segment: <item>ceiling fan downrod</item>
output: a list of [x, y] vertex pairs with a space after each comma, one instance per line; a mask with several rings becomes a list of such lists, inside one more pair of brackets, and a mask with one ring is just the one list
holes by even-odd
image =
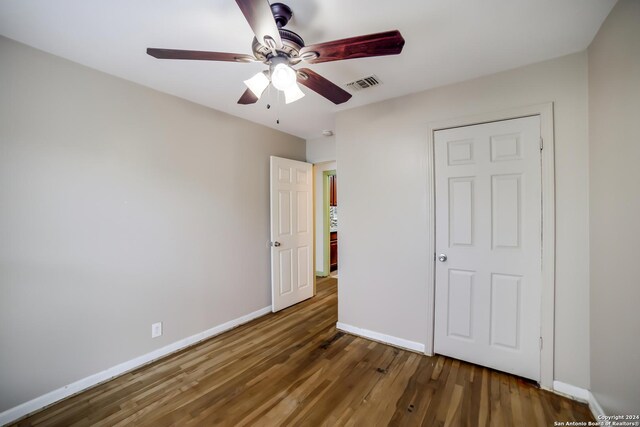
[[291, 8], [286, 5], [282, 3], [274, 3], [270, 5], [272, 13], [273, 13], [274, 19], [278, 28], [283, 28], [289, 21], [293, 15]]

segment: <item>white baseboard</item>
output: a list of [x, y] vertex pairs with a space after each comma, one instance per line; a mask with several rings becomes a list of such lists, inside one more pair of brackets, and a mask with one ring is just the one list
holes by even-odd
[[596, 420], [596, 421], [600, 421], [606, 414], [593, 394], [589, 391], [589, 402], [588, 400], [589, 407]]
[[149, 363], [202, 341], [227, 331], [271, 312], [271, 305], [261, 309], [201, 332], [120, 364], [67, 385], [0, 413], [0, 425], [5, 425], [63, 399]]
[[341, 322], [336, 322], [336, 328], [345, 332], [383, 343], [424, 354], [425, 348], [424, 344], [396, 337], [361, 328], [346, 324]]
[[575, 386], [558, 381], [553, 381], [553, 391], [557, 394], [587, 403], [596, 421], [600, 420], [600, 416], [606, 415], [602, 408], [591, 391], [586, 389]]
[[572, 399], [581, 401], [585, 403], [589, 403], [589, 390], [582, 388], [569, 384], [558, 381], [553, 381], [553, 391], [557, 394], [559, 394]]

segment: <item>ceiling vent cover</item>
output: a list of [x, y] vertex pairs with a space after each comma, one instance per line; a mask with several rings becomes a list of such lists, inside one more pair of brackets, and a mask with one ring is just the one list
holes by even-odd
[[347, 83], [345, 86], [349, 89], [353, 91], [358, 91], [379, 85], [382, 83], [378, 77], [374, 75], [370, 75], [372, 76], [365, 77], [352, 82]]

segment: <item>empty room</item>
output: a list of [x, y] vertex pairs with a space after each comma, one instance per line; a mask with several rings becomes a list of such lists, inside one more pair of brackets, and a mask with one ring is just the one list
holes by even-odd
[[243, 0], [1, 0], [0, 5], [0, 425], [23, 426], [570, 426], [640, 426], [640, 249], [640, 0], [401, 0], [397, 1]]

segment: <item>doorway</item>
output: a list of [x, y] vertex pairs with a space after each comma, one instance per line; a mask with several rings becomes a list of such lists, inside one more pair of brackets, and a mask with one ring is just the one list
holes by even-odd
[[[539, 383], [544, 388], [553, 389], [554, 377], [554, 328], [555, 298], [555, 166], [554, 103], [543, 103], [468, 116], [441, 120], [427, 124], [426, 170], [426, 187], [429, 194], [435, 195], [435, 183], [434, 136], [436, 131], [504, 120], [534, 116], [540, 116], [541, 183], [542, 193], [542, 228], [541, 232], [542, 242], [541, 254], [542, 266], [540, 306], [540, 378]], [[435, 354], [434, 349], [435, 274], [436, 260], [435, 226], [436, 218], [435, 197], [428, 197], [427, 202], [427, 238], [430, 260], [425, 265], [427, 272], [427, 319], [425, 347], [424, 354], [431, 355]]]
[[[314, 164], [314, 193], [315, 263], [315, 276], [321, 278], [336, 274], [337, 268], [337, 167], [336, 161], [329, 161]], [[333, 241], [333, 253], [330, 249]], [[332, 237], [331, 229], [334, 233]], [[333, 255], [333, 264], [331, 257]]]
[[338, 265], [338, 222], [337, 215], [338, 209], [337, 186], [337, 177], [336, 170], [324, 171], [324, 189], [323, 206], [325, 228], [324, 239], [325, 243], [324, 248], [325, 253], [324, 260], [325, 260], [324, 271], [328, 271], [330, 276], [337, 277]]

